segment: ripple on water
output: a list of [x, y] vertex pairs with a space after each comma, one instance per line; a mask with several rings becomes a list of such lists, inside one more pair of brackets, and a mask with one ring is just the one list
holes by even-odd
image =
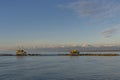
[[0, 80], [36, 80], [119, 80], [120, 78], [119, 73], [120, 75], [120, 69], [119, 71], [120, 65], [120, 58], [119, 56], [115, 57], [92, 57], [82, 56], [78, 57], [60, 56], [53, 56], [39, 57], [35, 56], [37, 57], [25, 57], [21, 58], [11, 57], [0, 57]]

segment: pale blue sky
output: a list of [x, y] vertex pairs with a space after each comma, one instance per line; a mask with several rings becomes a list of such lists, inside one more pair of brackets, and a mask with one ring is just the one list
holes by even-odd
[[28, 46], [26, 47], [33, 46], [38, 46], [50, 44], [62, 44], [66, 45], [67, 44], [102, 44], [100, 45], [109, 44], [120, 44], [120, 37], [119, 39], [120, 31], [120, 1], [118, 0], [0, 0], [0, 48], [2, 48], [15, 47], [19, 45], [22, 46]]

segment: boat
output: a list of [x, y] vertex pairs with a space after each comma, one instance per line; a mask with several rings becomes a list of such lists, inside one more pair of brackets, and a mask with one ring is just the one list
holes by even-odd
[[79, 50], [71, 50], [70, 52], [70, 56], [79, 56], [79, 52], [80, 54]]
[[21, 49], [17, 50], [16, 51], [16, 55], [19, 56], [26, 56], [27, 54], [27, 52], [25, 50]]

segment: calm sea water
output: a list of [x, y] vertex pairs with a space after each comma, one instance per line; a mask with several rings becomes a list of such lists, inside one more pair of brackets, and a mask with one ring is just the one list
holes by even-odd
[[120, 80], [120, 56], [71, 56], [73, 57], [69, 56], [25, 56], [21, 57], [13, 56], [0, 56], [0, 80]]

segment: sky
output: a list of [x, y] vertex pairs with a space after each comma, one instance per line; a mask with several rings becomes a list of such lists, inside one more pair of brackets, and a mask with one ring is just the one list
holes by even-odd
[[57, 46], [62, 45], [62, 46], [71, 45], [79, 45], [84, 46], [88, 44], [93, 45], [99, 46], [100, 45], [116, 45], [116, 46], [120, 45], [120, 36], [119, 38], [120, 32], [120, 0], [0, 0], [0, 49], [7, 49], [9, 48], [21, 46], [26, 47], [33, 47], [37, 46], [38, 47]]

